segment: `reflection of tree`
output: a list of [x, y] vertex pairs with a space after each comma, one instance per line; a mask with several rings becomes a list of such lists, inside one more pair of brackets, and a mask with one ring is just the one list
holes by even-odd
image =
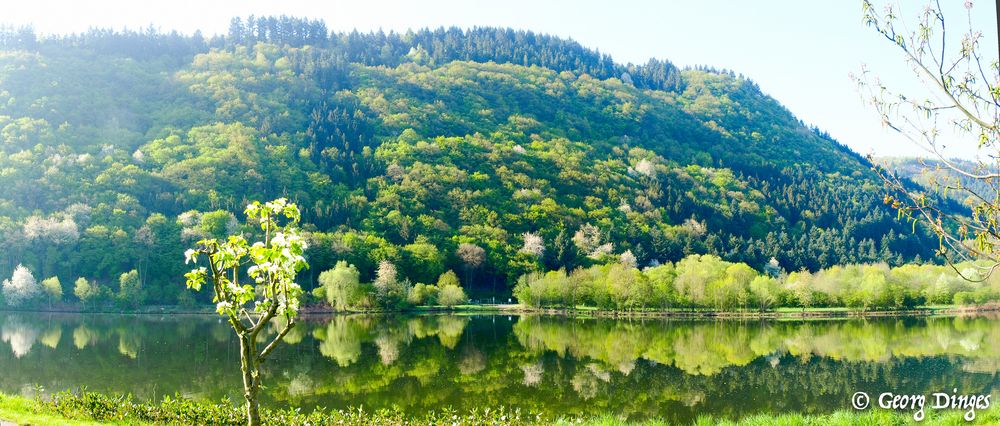
[[319, 347], [321, 354], [336, 361], [339, 366], [345, 367], [357, 362], [361, 354], [361, 343], [367, 336], [370, 323], [356, 318], [340, 316], [334, 316], [322, 333], [318, 333], [317, 337], [322, 341]]
[[39, 339], [39, 342], [48, 347], [52, 349], [57, 349], [62, 335], [62, 327], [58, 324], [53, 324], [43, 333]]
[[20, 358], [29, 353], [40, 333], [36, 326], [25, 321], [20, 316], [10, 315], [0, 328], [0, 340], [9, 343], [15, 357]]
[[424, 317], [415, 317], [410, 319], [407, 324], [412, 335], [417, 338], [423, 338], [431, 336], [437, 336], [441, 344], [448, 349], [454, 349], [459, 342], [465, 328], [469, 321], [468, 317], [456, 316], [426, 316]]
[[129, 327], [118, 328], [119, 339], [118, 348], [119, 353], [129, 358], [136, 359], [141, 348], [141, 338], [135, 328]]
[[[632, 420], [652, 416], [665, 417], [673, 423], [689, 424], [700, 412], [735, 418], [752, 413], [808, 409], [819, 412], [841, 409], [850, 389], [896, 389], [913, 393], [957, 387], [972, 392], [992, 389], [1000, 359], [1000, 328], [995, 320], [946, 318], [768, 322], [613, 320], [522, 317], [513, 322], [504, 317], [400, 316], [336, 316], [327, 323], [302, 321], [303, 341], [268, 362], [265, 373], [274, 390], [268, 404], [301, 407], [321, 406], [336, 409], [362, 405], [372, 409], [398, 407], [408, 412], [419, 413], [448, 406], [460, 411], [486, 406], [506, 406], [533, 412], [570, 416], [614, 412]], [[37, 383], [52, 391], [85, 385], [94, 391], [131, 393], [145, 399], [177, 394], [217, 400], [225, 395], [238, 398], [239, 371], [231, 367], [237, 355], [233, 339], [215, 340], [213, 329], [228, 327], [203, 317], [35, 316], [24, 314], [24, 322], [36, 330], [72, 330], [74, 342], [49, 350], [37, 346], [20, 358], [0, 350], [0, 391], [17, 392], [23, 385]], [[134, 360], [119, 354], [128, 351], [137, 335], [141, 355]], [[182, 323], [194, 324], [188, 337], [175, 333]], [[9, 321], [0, 313], [0, 325]]]
[[626, 322], [610, 320], [585, 320], [569, 321], [538, 317], [524, 317], [513, 328], [520, 344], [534, 353], [550, 351], [559, 355], [600, 361], [624, 374], [632, 371], [636, 360], [643, 359], [676, 367], [689, 374], [714, 375], [728, 367], [747, 365], [757, 359], [770, 356], [767, 361], [777, 365], [778, 358], [771, 355], [787, 353], [804, 359], [819, 357], [852, 362], [885, 362], [893, 358], [956, 355], [972, 358], [1000, 359], [1000, 333], [990, 320], [944, 319], [923, 319], [917, 327], [912, 320], [798, 322], [763, 323], [715, 322], [696, 322], [672, 324], [665, 327], [663, 322]]
[[86, 324], [82, 324], [74, 329], [73, 336], [74, 344], [77, 349], [83, 349], [92, 344], [96, 344], [100, 338], [96, 330], [88, 328]]
[[301, 397], [312, 393], [315, 386], [315, 383], [309, 375], [303, 373], [299, 373], [290, 380], [287, 386], [287, 391], [290, 396], [295, 397]]
[[543, 363], [539, 362], [538, 363], [528, 364], [521, 366], [524, 376], [522, 383], [526, 386], [537, 386], [542, 380], [544, 373], [544, 367]]
[[486, 368], [486, 360], [484, 354], [479, 350], [468, 346], [463, 352], [458, 364], [459, 371], [464, 375], [471, 375], [479, 372]]

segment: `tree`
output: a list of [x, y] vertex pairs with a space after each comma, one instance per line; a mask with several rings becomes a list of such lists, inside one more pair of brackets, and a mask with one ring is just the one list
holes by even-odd
[[408, 299], [410, 289], [409, 280], [399, 280], [396, 266], [391, 262], [387, 260], [382, 260], [376, 272], [376, 279], [372, 284], [374, 288], [375, 296], [375, 302], [381, 309], [398, 309], [404, 307]]
[[19, 264], [15, 269], [11, 279], [4, 281], [2, 285], [3, 296], [7, 304], [12, 307], [21, 307], [30, 303], [42, 294], [42, 289], [35, 279], [30, 270]]
[[361, 292], [360, 277], [360, 273], [354, 265], [350, 265], [345, 261], [338, 261], [334, 268], [330, 270], [322, 272], [319, 277], [319, 282], [324, 290], [324, 294], [328, 303], [336, 309], [343, 311], [354, 307], [355, 303]]
[[119, 291], [117, 297], [118, 302], [121, 306], [135, 309], [142, 305], [145, 299], [145, 295], [139, 275], [135, 269], [131, 271], [121, 274], [119, 278]]
[[87, 304], [95, 302], [100, 293], [98, 285], [96, 283], [92, 283], [85, 278], [81, 277], [74, 282], [74, 294], [81, 303]]
[[[245, 210], [248, 222], [259, 226], [263, 233], [263, 240], [249, 244], [243, 235], [230, 235], [227, 240], [205, 239], [198, 242], [195, 247], [185, 252], [186, 261], [195, 262], [204, 257], [208, 266], [195, 269], [185, 275], [188, 288], [199, 291], [206, 282], [211, 281], [217, 312], [227, 320], [239, 338], [241, 365], [248, 423], [252, 426], [261, 425], [258, 394], [261, 388], [261, 366], [296, 323], [302, 289], [295, 281], [297, 273], [308, 265], [303, 255], [307, 245], [296, 227], [301, 217], [298, 207], [282, 198], [264, 204], [254, 201]], [[281, 317], [286, 324], [263, 349], [258, 352], [258, 336], [274, 317]], [[244, 271], [255, 285], [239, 282]]]
[[523, 245], [519, 252], [528, 254], [537, 258], [541, 258], [545, 252], [545, 248], [544, 239], [536, 233], [527, 232], [522, 235], [523, 241]]
[[[994, 160], [1000, 153], [1000, 80], [1000, 64], [992, 52], [981, 51], [982, 32], [972, 27], [972, 2], [965, 2], [968, 26], [963, 29], [957, 44], [952, 31], [947, 34], [945, 14], [940, 2], [930, 2], [912, 25], [906, 25], [891, 4], [880, 11], [870, 0], [862, 0], [864, 22], [901, 51], [906, 61], [929, 88], [929, 93], [896, 93], [864, 69], [855, 79], [887, 127], [901, 135], [933, 158], [933, 162], [924, 162], [924, 174], [934, 173], [928, 184], [930, 191], [957, 194], [968, 201], [967, 209], [950, 207], [945, 197], [930, 194], [906, 181], [884, 164], [874, 167], [890, 191], [884, 199], [910, 222], [924, 224], [939, 237], [939, 251], [951, 265], [963, 260], [989, 259], [989, 265], [977, 267], [983, 280], [1000, 265], [1000, 191], [995, 183], [1000, 175]], [[955, 145], [952, 139], [976, 148], [976, 161], [964, 162], [952, 160], [942, 148], [944, 144]]]
[[416, 283], [410, 293], [407, 300], [414, 306], [429, 305], [434, 305], [438, 302], [438, 298], [440, 291], [439, 287], [435, 285], [426, 285], [422, 283]]
[[780, 298], [780, 286], [776, 279], [767, 275], [761, 275], [754, 278], [750, 284], [750, 290], [752, 297], [758, 304], [761, 311], [765, 311], [771, 308]]
[[450, 285], [443, 287], [439, 287], [438, 304], [449, 307], [465, 303], [468, 301], [468, 297], [462, 288], [454, 285]]
[[461, 243], [456, 250], [456, 256], [461, 260], [466, 271], [466, 275], [467, 281], [471, 281], [471, 273], [482, 265], [485, 260], [485, 250], [477, 245], [469, 243]]
[[435, 245], [429, 242], [423, 237], [418, 237], [416, 242], [403, 247], [403, 262], [401, 266], [404, 270], [409, 272], [408, 277], [421, 282], [427, 282], [431, 280], [442, 272], [444, 268], [444, 256], [440, 252]]
[[58, 277], [51, 277], [42, 281], [41, 283], [43, 291], [50, 305], [61, 301], [63, 294], [62, 286]]
[[627, 250], [619, 256], [619, 263], [620, 263], [627, 268], [637, 268], [637, 261], [636, 257], [631, 250]]
[[438, 302], [443, 305], [448, 307], [468, 302], [468, 298], [461, 286], [458, 278], [454, 271], [450, 270], [440, 275], [437, 283], [437, 287], [439, 291], [438, 298]]

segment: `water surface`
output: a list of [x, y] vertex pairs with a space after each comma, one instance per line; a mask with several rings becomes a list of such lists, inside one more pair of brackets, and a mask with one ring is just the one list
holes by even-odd
[[[612, 412], [638, 419], [656, 416], [686, 422], [703, 413], [735, 418], [755, 413], [807, 412], [820, 413], [849, 408], [850, 397], [855, 391], [925, 394], [956, 389], [961, 393], [992, 393], [1000, 368], [1000, 320], [987, 318], [929, 318], [798, 321], [713, 321], [574, 319], [555, 317], [489, 315], [483, 316], [428, 315], [424, 316], [343, 316], [309, 319], [293, 330], [265, 366], [266, 406], [398, 408], [416, 413], [448, 406], [459, 410], [502, 405], [553, 415], [582, 415]], [[177, 394], [200, 399], [241, 398], [237, 343], [228, 325], [211, 316], [154, 316], [0, 313], [0, 392], [30, 394], [39, 388], [47, 392], [85, 387], [93, 391], [130, 393], [143, 400]]]

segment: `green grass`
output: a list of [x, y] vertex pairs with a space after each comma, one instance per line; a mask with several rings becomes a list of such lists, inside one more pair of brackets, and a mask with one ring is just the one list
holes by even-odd
[[25, 424], [44, 426], [50, 425], [57, 426], [65, 425], [80, 426], [103, 425], [137, 425], [150, 424], [136, 421], [122, 422], [103, 422], [91, 420], [80, 420], [67, 418], [48, 405], [28, 398], [0, 394], [0, 420], [11, 422], [21, 425]]
[[[226, 403], [218, 404], [200, 403], [187, 400], [175, 400], [171, 403], [153, 404], [134, 402], [130, 398], [114, 397], [91, 393], [80, 395], [63, 393], [56, 398], [57, 402], [47, 402], [21, 397], [0, 394], [0, 419], [21, 424], [42, 425], [124, 425], [183, 424], [239, 424], [241, 410]], [[521, 414], [507, 410], [480, 410], [472, 413], [458, 414], [448, 411], [429, 413], [424, 417], [409, 417], [397, 412], [363, 412], [354, 410], [325, 413], [301, 413], [286, 410], [262, 413], [269, 424], [294, 425], [307, 423], [317, 425], [450, 425], [463, 426], [484, 424], [518, 426], [534, 425], [589, 426], [666, 426], [671, 424], [662, 420], [631, 422], [614, 415], [606, 415], [582, 418], [565, 418], [553, 419]], [[827, 414], [756, 414], [736, 421], [705, 416], [700, 417], [692, 424], [696, 426], [720, 425], [725, 426], [811, 426], [815, 425], [852, 426], [913, 425], [912, 413], [870, 409], [862, 412], [845, 410]], [[1000, 424], [1000, 409], [994, 406], [986, 410], [978, 410], [975, 422], [967, 422], [962, 418], [964, 411], [955, 410], [935, 412], [928, 409], [927, 417], [919, 424], [934, 426], [954, 426], [972, 424]], [[148, 419], [154, 417], [162, 420], [153, 422]]]

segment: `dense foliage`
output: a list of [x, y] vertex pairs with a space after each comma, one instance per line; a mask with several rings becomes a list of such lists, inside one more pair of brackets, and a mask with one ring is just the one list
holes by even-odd
[[817, 270], [838, 264], [887, 262], [891, 265], [932, 257], [936, 241], [898, 221], [882, 201], [881, 186], [864, 159], [800, 121], [746, 78], [710, 69], [677, 69], [667, 61], [625, 66], [569, 40], [510, 29], [426, 30], [403, 34], [328, 33], [321, 22], [282, 18], [235, 19], [229, 36], [208, 39], [171, 33], [91, 31], [85, 34], [39, 38], [26, 29], [0, 34], [0, 237], [7, 249], [0, 253], [0, 276], [9, 278], [20, 263], [39, 278], [57, 277], [64, 286], [85, 279], [63, 298], [85, 302], [122, 293], [120, 275], [135, 269], [143, 297], [124, 296], [131, 303], [188, 303], [191, 296], [182, 294], [183, 248], [199, 240], [250, 231], [233, 216], [250, 200], [286, 197], [300, 205], [310, 271], [301, 281], [305, 290], [318, 288], [320, 274], [342, 261], [357, 268], [360, 282], [372, 282], [379, 265], [386, 260], [415, 283], [429, 283], [453, 269], [471, 294], [503, 294], [526, 272], [601, 264], [628, 252], [638, 266], [678, 261], [690, 254], [710, 254], [761, 269], [774, 257], [785, 270]]
[[580, 306], [595, 306], [601, 309], [627, 311], [646, 309], [711, 309], [717, 311], [765, 311], [778, 307], [845, 307], [861, 311], [912, 308], [923, 305], [946, 304], [971, 305], [1000, 300], [1000, 277], [985, 274], [975, 265], [968, 263], [955, 265], [965, 278], [950, 266], [908, 264], [891, 268], [886, 263], [838, 265], [812, 273], [804, 270], [787, 274], [774, 263], [762, 275], [744, 263], [729, 263], [713, 255], [689, 255], [675, 264], [669, 263], [641, 270], [623, 262], [577, 269], [569, 273], [562, 269], [545, 273], [534, 272], [522, 276], [512, 291], [519, 302], [527, 306], [573, 308]]

